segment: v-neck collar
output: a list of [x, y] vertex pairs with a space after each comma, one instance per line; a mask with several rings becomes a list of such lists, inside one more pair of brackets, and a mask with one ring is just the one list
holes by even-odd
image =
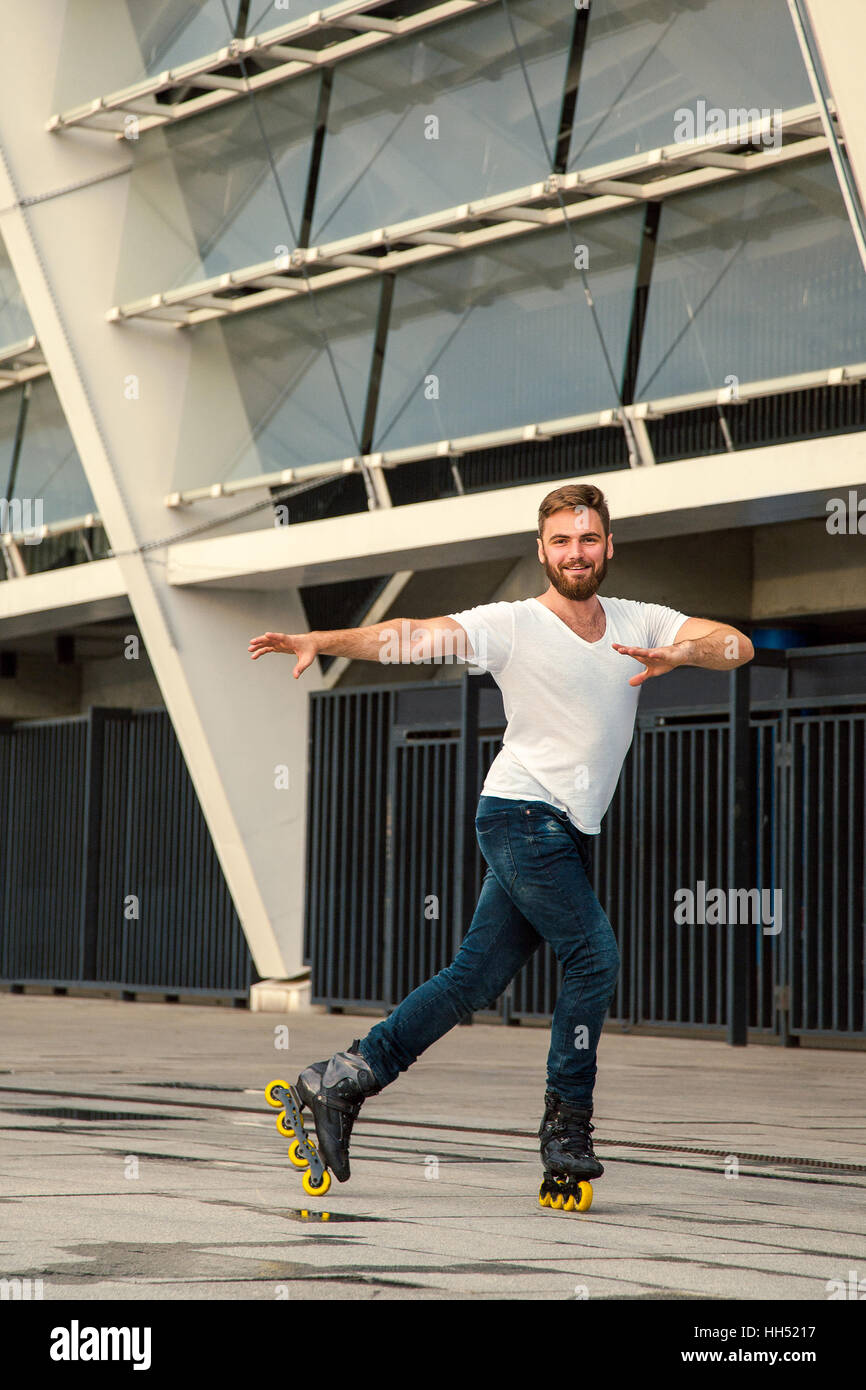
[[597, 595], [605, 616], [605, 629], [601, 636], [594, 642], [589, 642], [571, 629], [567, 623], [538, 599], [533, 597], [531, 601], [535, 602], [538, 607], [548, 614], [558, 624], [585, 648], [589, 650], [595, 650], [601, 647], [608, 635], [610, 624], [610, 616], [605, 606], [603, 596]]

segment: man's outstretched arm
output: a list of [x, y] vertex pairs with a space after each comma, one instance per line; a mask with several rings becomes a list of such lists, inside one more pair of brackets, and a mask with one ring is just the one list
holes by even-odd
[[681, 664], [716, 670], [729, 670], [745, 664], [753, 659], [755, 653], [753, 645], [747, 636], [731, 625], [715, 623], [703, 619], [691, 618], [677, 630], [674, 646], [686, 648]]
[[[423, 620], [395, 619], [366, 627], [342, 630], [318, 631], [295, 635], [267, 632], [251, 640], [248, 649], [253, 660], [268, 653], [294, 654], [299, 658], [292, 675], [297, 679], [320, 653], [354, 659], [381, 661], [384, 665], [434, 660], [437, 655], [471, 655], [464, 629], [451, 618], [443, 616]], [[460, 643], [466, 644], [465, 653]]]

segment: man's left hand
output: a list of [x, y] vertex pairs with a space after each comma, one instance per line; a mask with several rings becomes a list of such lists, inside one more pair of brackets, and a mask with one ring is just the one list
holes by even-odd
[[660, 648], [650, 649], [612, 644], [613, 649], [624, 655], [630, 656], [645, 664], [646, 670], [628, 680], [631, 686], [638, 686], [650, 678], [663, 675], [679, 666], [687, 663], [689, 643], [683, 642], [674, 645]]

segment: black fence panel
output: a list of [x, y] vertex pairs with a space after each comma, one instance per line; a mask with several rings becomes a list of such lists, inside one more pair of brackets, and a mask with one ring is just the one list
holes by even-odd
[[[728, 726], [720, 717], [713, 722], [675, 723], [638, 728], [594, 851], [593, 886], [618, 938], [622, 967], [608, 1018], [625, 1026], [637, 1024], [681, 1025], [717, 1030], [725, 1026], [727, 1014], [726, 980], [728, 943], [725, 927], [708, 921], [678, 921], [685, 908], [677, 890], [688, 889], [696, 905], [711, 888], [727, 888]], [[554, 1009], [562, 977], [551, 951], [545, 946], [514, 981], [509, 1017], [548, 1018]], [[762, 937], [756, 927], [750, 970], [751, 1029], [772, 1029], [776, 982], [776, 937]], [[774, 773], [772, 726], [752, 727], [753, 746], [763, 764], [754, 792], [763, 821], [759, 847], [761, 862], [773, 862], [772, 847], [776, 829], [771, 792], [767, 790], [767, 751], [771, 786]]]
[[4, 814], [0, 850], [2, 929], [0, 936], [0, 978], [12, 984], [101, 985], [133, 991], [204, 993], [243, 999], [258, 976], [167, 712], [94, 710], [88, 717], [8, 726], [0, 737], [0, 784]]
[[784, 891], [785, 859], [784, 830], [790, 791], [783, 753], [786, 716], [752, 720], [753, 764], [755, 779], [755, 886], [760, 894], [773, 895], [770, 901], [774, 912], [780, 907], [782, 921], [769, 924], [766, 919], [768, 914], [762, 913], [762, 925], [754, 929], [754, 956], [749, 982], [749, 1028], [787, 1035], [786, 986], [787, 974], [786, 937], [789, 930]]
[[83, 718], [40, 722], [5, 730], [0, 740], [2, 752], [3, 819], [0, 855], [0, 906], [3, 928], [0, 938], [0, 978], [21, 977], [33, 979], [75, 978], [81, 967], [85, 863], [84, 812], [89, 723]]
[[866, 714], [835, 713], [792, 717], [789, 730], [792, 810], [788, 826], [788, 870], [784, 893], [788, 910], [785, 933], [789, 943], [791, 1031], [794, 1035], [843, 1033], [866, 1037], [866, 827], [863, 820], [866, 803]]
[[385, 905], [385, 957], [388, 1001], [393, 1005], [450, 962], [469, 923], [461, 923], [460, 876], [457, 869], [454, 830], [457, 799], [457, 740], [452, 737], [414, 739], [401, 733], [393, 743], [389, 797], [390, 847]]
[[229, 994], [247, 990], [253, 974], [251, 958], [171, 723], [163, 711], [146, 711], [126, 719], [108, 718], [105, 731], [101, 865], [96, 954], [99, 979], [124, 981], [129, 987], [183, 988]]
[[307, 819], [305, 943], [306, 958], [311, 965], [315, 1001], [336, 1004], [359, 1003], [385, 1005], [390, 1002], [385, 952], [387, 855], [389, 843], [388, 769], [394, 698], [391, 691], [375, 689], [355, 692], [316, 693], [310, 700], [310, 746]]
[[[723, 1027], [726, 1017], [726, 938], [724, 928], [702, 920], [701, 901], [709, 888], [727, 887], [727, 724], [705, 722], [669, 724], [639, 730], [633, 747], [638, 765], [638, 803], [642, 809], [635, 836], [639, 862], [636, 889], [631, 905], [636, 1022], [669, 1023]], [[685, 898], [674, 896], [682, 891], [691, 895], [692, 912]], [[678, 914], [694, 920], [675, 920]]]

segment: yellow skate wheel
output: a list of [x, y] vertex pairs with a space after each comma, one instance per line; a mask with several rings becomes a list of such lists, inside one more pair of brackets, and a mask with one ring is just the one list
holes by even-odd
[[581, 1211], [587, 1211], [591, 1207], [593, 1196], [593, 1191], [591, 1183], [584, 1181], [579, 1183], [579, 1197], [574, 1206], [574, 1210]]
[[288, 1156], [291, 1163], [296, 1167], [300, 1169], [305, 1169], [309, 1167], [309, 1161], [300, 1150], [299, 1143], [296, 1138], [289, 1147], [288, 1152]]
[[539, 1205], [542, 1207], [549, 1207], [551, 1204], [551, 1197], [549, 1193], [539, 1194]]
[[550, 1198], [550, 1206], [555, 1209], [563, 1209], [564, 1200], [562, 1193], [558, 1193]]
[[283, 1101], [276, 1098], [273, 1094], [274, 1088], [288, 1088], [288, 1083], [283, 1080], [278, 1079], [269, 1083], [265, 1090], [265, 1098], [267, 1103], [271, 1106], [278, 1109], [283, 1109]]
[[568, 1212], [575, 1210], [575, 1201], [573, 1195], [570, 1193], [563, 1203], [563, 1210]]
[[324, 1196], [328, 1191], [331, 1185], [331, 1178], [330, 1174], [326, 1169], [323, 1175], [321, 1183], [317, 1186], [313, 1183], [312, 1176], [308, 1168], [303, 1174], [302, 1185], [306, 1193], [311, 1196]]
[[280, 1134], [284, 1137], [290, 1138], [294, 1137], [295, 1132], [293, 1128], [288, 1124], [285, 1111], [282, 1111], [276, 1118], [276, 1126]]

